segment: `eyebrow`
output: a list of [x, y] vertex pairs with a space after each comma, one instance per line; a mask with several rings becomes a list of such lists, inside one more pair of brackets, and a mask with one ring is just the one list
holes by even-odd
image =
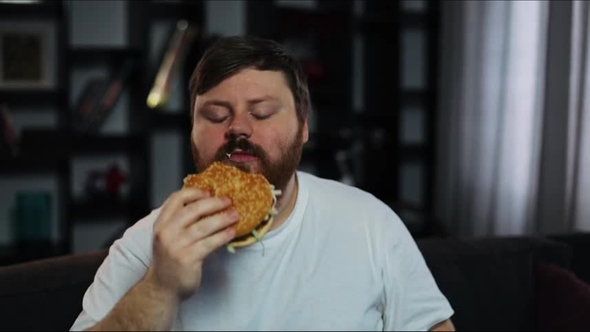
[[218, 100], [212, 100], [204, 102], [201, 107], [214, 106], [221, 106], [230, 109], [232, 108], [231, 104], [229, 102]]

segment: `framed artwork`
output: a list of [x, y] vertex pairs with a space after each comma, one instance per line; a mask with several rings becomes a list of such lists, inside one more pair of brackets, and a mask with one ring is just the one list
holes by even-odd
[[3, 21], [0, 25], [0, 90], [13, 89], [49, 89], [55, 87], [55, 70], [57, 66], [55, 54], [55, 26], [51, 23], [45, 24], [38, 22], [27, 24], [23, 22], [16, 22], [19, 24], [9, 24]]

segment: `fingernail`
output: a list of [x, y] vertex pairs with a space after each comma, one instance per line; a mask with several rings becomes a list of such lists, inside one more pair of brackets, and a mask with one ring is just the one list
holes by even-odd
[[237, 211], [235, 210], [231, 210], [233, 211], [230, 211], [228, 215], [230, 219], [237, 219], [239, 215]]
[[226, 205], [227, 204], [231, 203], [231, 199], [228, 197], [223, 197], [223, 201]]

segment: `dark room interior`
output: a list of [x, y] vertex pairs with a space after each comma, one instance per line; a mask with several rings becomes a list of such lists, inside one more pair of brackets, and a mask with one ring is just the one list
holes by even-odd
[[182, 187], [184, 177], [196, 172], [190, 144], [193, 121], [189, 85], [192, 73], [206, 49], [225, 36], [257, 36], [277, 41], [300, 62], [308, 80], [311, 103], [309, 134], [298, 170], [366, 191], [396, 213], [414, 239], [440, 289], [454, 309], [453, 323], [457, 330], [590, 330], [590, 100], [590, 4], [584, 1], [322, 0], [56, 0], [22, 1], [0, 0], [0, 313], [0, 330], [70, 329], [82, 309], [82, 299], [113, 244], [132, 226], [162, 205], [170, 194]]

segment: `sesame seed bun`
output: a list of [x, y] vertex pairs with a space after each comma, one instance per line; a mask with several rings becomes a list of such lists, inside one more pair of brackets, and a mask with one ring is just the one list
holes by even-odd
[[183, 181], [184, 187], [195, 187], [208, 190], [213, 197], [225, 196], [231, 198], [233, 208], [239, 212], [239, 219], [234, 225], [236, 232], [235, 238], [229, 245], [228, 249], [232, 252], [233, 248], [248, 246], [263, 238], [270, 229], [274, 218], [276, 199], [275, 195], [279, 194], [263, 175], [245, 172], [236, 167], [219, 162], [215, 162], [201, 173], [187, 175]]

